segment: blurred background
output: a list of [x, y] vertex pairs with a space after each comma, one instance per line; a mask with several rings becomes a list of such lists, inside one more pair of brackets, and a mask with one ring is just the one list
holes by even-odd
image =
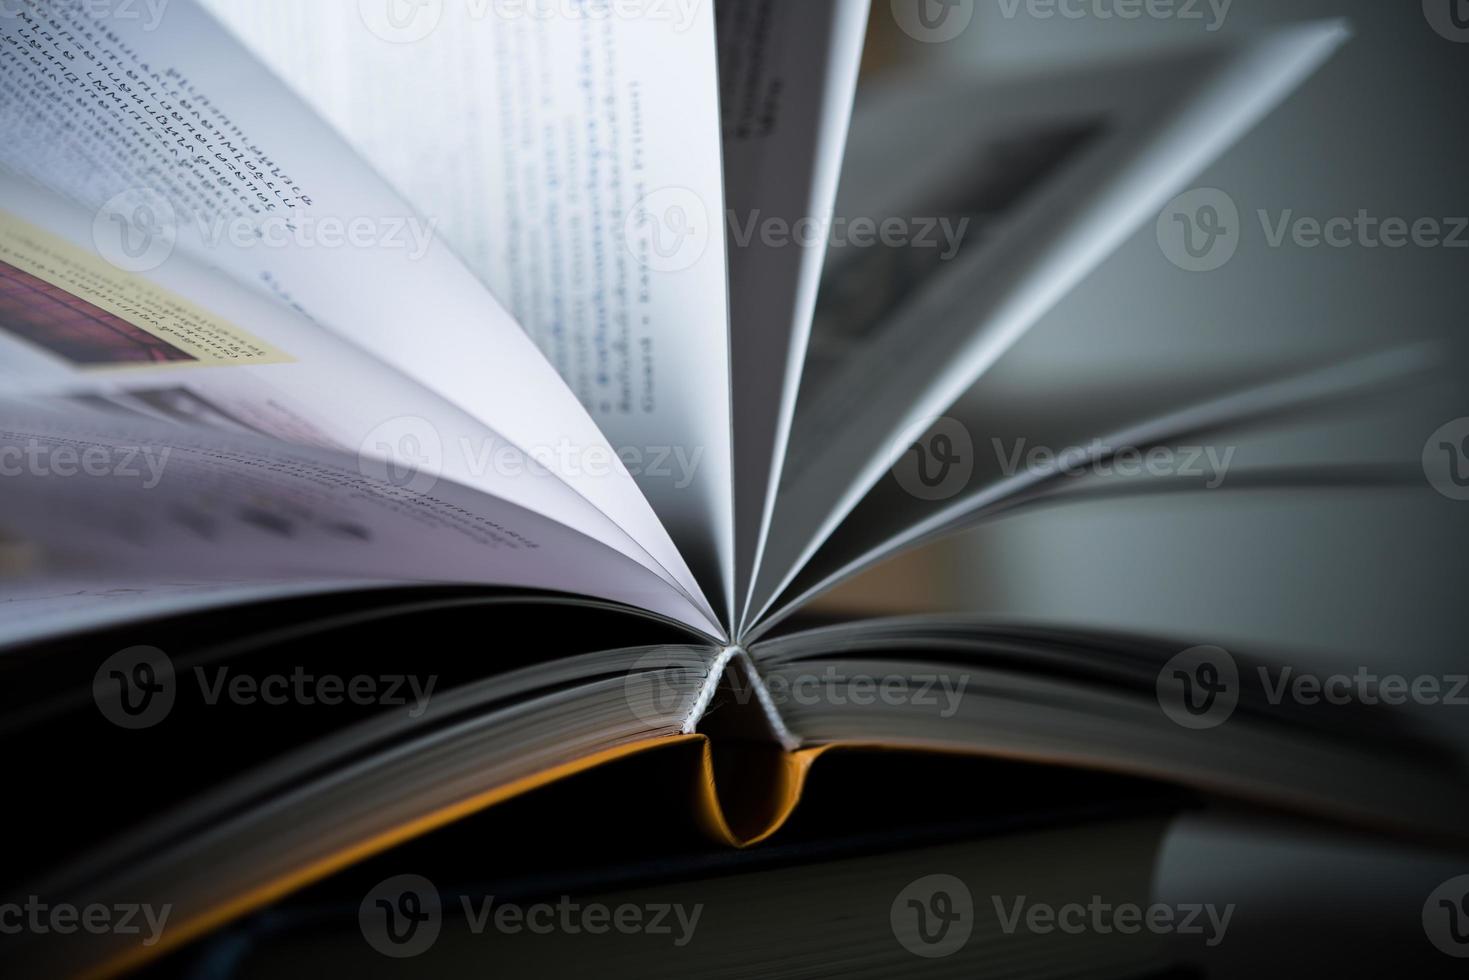
[[[1125, 5], [982, 0], [957, 39], [921, 44], [900, 31], [888, 0], [875, 0], [853, 139], [861, 141], [864, 105], [894, 81], [921, 77], [937, 99], [958, 80], [1115, 59], [1165, 44], [1199, 42], [1317, 18], [1345, 18], [1354, 36], [1318, 73], [1193, 184], [1227, 192], [1244, 219], [1238, 252], [1225, 267], [1200, 274], [1170, 263], [1150, 222], [1047, 315], [948, 413], [967, 427], [981, 455], [999, 438], [1008, 446], [1060, 415], [1086, 416], [1092, 407], [1148, 389], [1187, 398], [1226, 379], [1259, 377], [1406, 342], [1429, 340], [1444, 369], [1436, 379], [1320, 417], [1230, 440], [1236, 467], [1292, 465], [1307, 471], [1346, 463], [1408, 474], [1400, 487], [1214, 490], [1093, 500], [1020, 512], [896, 557], [823, 598], [822, 611], [870, 614], [966, 609], [1005, 619], [1162, 633], [1192, 642], [1289, 652], [1293, 663], [1348, 663], [1375, 669], [1447, 670], [1464, 665], [1462, 613], [1469, 504], [1437, 492], [1424, 474], [1424, 447], [1439, 428], [1469, 414], [1464, 320], [1469, 290], [1469, 248], [1271, 247], [1255, 214], [1308, 216], [1448, 219], [1469, 214], [1469, 143], [1460, 102], [1469, 74], [1469, 30], [1454, 30], [1453, 1], [1264, 0], [1168, 5], [1178, 14], [1123, 20], [1098, 14]], [[1439, 720], [1469, 734], [1459, 711]], [[890, 475], [863, 506], [894, 490]]]

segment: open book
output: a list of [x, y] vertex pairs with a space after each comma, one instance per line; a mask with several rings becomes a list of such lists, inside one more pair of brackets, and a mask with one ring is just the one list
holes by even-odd
[[[272, 677], [296, 656], [314, 670], [399, 676], [409, 710], [310, 724], [240, 750], [229, 777], [116, 822], [117, 833], [86, 857], [32, 869], [46, 887], [76, 895], [167, 895], [175, 914], [155, 946], [112, 935], [68, 946], [72, 966], [116, 968], [144, 961], [369, 854], [548, 781], [670, 740], [702, 740], [707, 777], [699, 815], [715, 837], [742, 846], [772, 834], [797, 802], [806, 770], [833, 747], [861, 745], [1001, 756], [1131, 772], [1373, 826], [1438, 836], [1462, 834], [1463, 795], [1444, 764], [1407, 743], [1266, 713], [1245, 688], [1229, 726], [1193, 732], [1158, 707], [1175, 694], [1196, 709], [1193, 665], [1159, 674], [1178, 646], [930, 619], [775, 630], [814, 596], [905, 548], [1048, 495], [1083, 456], [944, 487], [956, 460], [939, 417], [1053, 304], [1327, 59], [1347, 34], [1330, 22], [1025, 79], [952, 78], [941, 89], [895, 78], [852, 111], [868, 13], [864, 0], [492, 4], [222, 0], [123, 7], [15, 0], [0, 23], [0, 461], [1, 643], [11, 648], [8, 738], [100, 715], [117, 737], [240, 737], [219, 727], [217, 672]], [[1422, 371], [1422, 352], [1395, 350], [1078, 424], [1098, 445], [1148, 448], [1309, 412]], [[410, 622], [436, 639], [433, 651], [327, 653], [333, 644]], [[865, 498], [903, 486], [902, 504], [845, 524]], [[70, 669], [18, 651], [60, 648]]]

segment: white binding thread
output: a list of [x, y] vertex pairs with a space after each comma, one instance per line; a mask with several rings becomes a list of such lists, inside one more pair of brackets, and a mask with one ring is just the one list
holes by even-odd
[[742, 646], [732, 645], [724, 648], [713, 663], [696, 699], [682, 726], [683, 733], [692, 734], [711, 704], [728, 665], [736, 658], [740, 659], [753, 686], [756, 698], [773, 733], [787, 751], [793, 751], [801, 745], [800, 741], [788, 728], [780, 715], [765, 683], [752, 658]]

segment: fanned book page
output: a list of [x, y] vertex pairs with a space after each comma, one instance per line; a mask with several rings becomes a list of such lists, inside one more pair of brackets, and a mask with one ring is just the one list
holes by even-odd
[[[310, 416], [353, 417], [333, 446], [426, 476], [522, 486], [521, 500], [611, 543], [663, 578], [694, 605], [701, 627], [718, 636], [725, 627], [621, 456], [511, 315], [484, 288], [427, 219], [396, 194], [368, 164], [193, 2], [178, 2], [158, 21], [114, 17], [98, 32], [84, 9], [38, 3], [0, 21], [0, 42], [33, 54], [0, 62], [6, 93], [0, 112], [8, 138], [0, 147], [9, 257], [18, 290], [33, 279], [105, 305], [120, 287], [162, 283], [161, 303], [181, 297], [206, 310], [243, 284], [275, 300], [277, 315], [252, 310], [242, 331], [210, 323], [215, 343], [208, 349], [166, 348], [151, 331], [129, 324], [153, 348], [146, 358], [193, 375], [190, 365], [253, 369], [241, 387], [257, 386], [249, 412], [290, 441], [321, 445]], [[31, 377], [33, 360], [52, 381], [74, 386], [79, 368], [93, 387], [110, 354], [63, 349], [33, 331], [17, 345], [16, 374]], [[355, 348], [338, 359], [387, 365], [398, 377], [374, 386], [382, 394], [341, 409], [322, 408], [342, 392], [375, 388], [336, 369], [322, 327]], [[199, 419], [231, 415], [204, 390], [156, 395], [157, 414]], [[304, 337], [300, 345], [254, 345], [250, 333], [272, 319]], [[260, 397], [262, 369], [277, 366], [296, 391], [293, 399]], [[434, 411], [414, 411], [385, 393], [406, 388]], [[533, 488], [548, 474], [572, 492]], [[197, 346], [205, 322], [193, 314], [187, 327]], [[436, 414], [471, 418], [468, 427], [441, 421]], [[68, 249], [94, 253], [74, 262], [60, 253]], [[702, 458], [684, 471], [693, 480], [707, 462]], [[192, 156], [178, 151], [179, 144], [204, 147]], [[167, 113], [175, 124], [166, 128], [152, 122]], [[705, 580], [717, 597], [721, 575]], [[305, 368], [307, 344], [320, 350]], [[707, 468], [720, 470], [717, 447]]]
[[206, 4], [325, 117], [429, 219], [550, 360], [617, 449], [713, 600], [729, 609], [734, 568], [729, 329], [718, 80], [712, 3], [653, 2], [602, 4], [468, 4], [300, 3], [295, 0], [205, 0]]
[[717, 4], [729, 249], [734, 422], [736, 534], [736, 622], [745, 620], [754, 570], [759, 566], [787, 447], [824, 262], [836, 232], [833, 211], [869, 11], [868, 0], [719, 0]]
[[[746, 623], [767, 615], [820, 547], [865, 496], [957, 400], [1061, 298], [1112, 253], [1190, 180], [1316, 71], [1348, 37], [1341, 22], [1317, 22], [1242, 40], [1216, 41], [1130, 60], [1006, 81], [905, 78], [872, 95], [857, 123], [857, 146], [848, 162], [837, 212], [847, 219], [908, 224], [926, 213], [929, 222], [904, 247], [833, 250], [786, 461]], [[907, 147], [917, 143], [929, 151], [912, 162]], [[968, 125], [951, 124], [961, 112]]]
[[[699, 627], [717, 634], [717, 628], [681, 585], [648, 551], [576, 490], [457, 406], [269, 297], [222, 276], [187, 254], [172, 254], [156, 269], [133, 273], [97, 255], [93, 220], [72, 203], [0, 172], [0, 265], [9, 298], [0, 344], [9, 396], [44, 400], [50, 407], [97, 416], [87, 426], [120, 429], [133, 422], [183, 425], [330, 452], [350, 462], [360, 475], [406, 494], [430, 495], [442, 484], [454, 483], [561, 524], [632, 559], [684, 594]], [[147, 477], [142, 464], [153, 460], [159, 472], [144, 483], [162, 484], [175, 445], [167, 428], [154, 428], [134, 468]], [[402, 441], [412, 439], [435, 460], [421, 469], [401, 468]], [[329, 397], [338, 390], [372, 392], [371, 400]], [[116, 486], [94, 483], [85, 492], [106, 497]], [[219, 515], [204, 517], [208, 502], [200, 500], [198, 520], [207, 525]], [[503, 568], [495, 576], [503, 584], [518, 584]]]

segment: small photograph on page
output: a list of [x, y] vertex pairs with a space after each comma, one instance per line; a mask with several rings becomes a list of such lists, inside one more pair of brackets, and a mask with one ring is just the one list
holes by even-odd
[[195, 356], [62, 289], [0, 260], [0, 329], [75, 365], [86, 367], [198, 361]]
[[0, 339], [11, 335], [81, 371], [134, 370], [140, 368], [290, 363], [293, 357], [252, 335], [246, 329], [187, 299], [171, 288], [105, 260], [91, 249], [0, 210]]

